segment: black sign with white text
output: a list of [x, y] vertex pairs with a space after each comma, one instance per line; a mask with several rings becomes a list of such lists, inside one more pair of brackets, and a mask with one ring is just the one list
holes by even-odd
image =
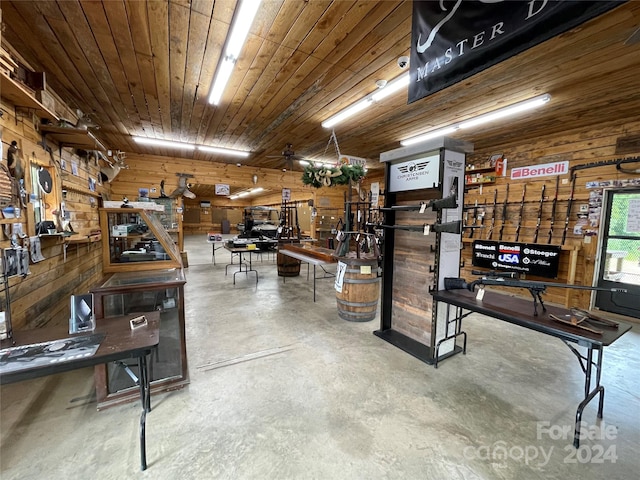
[[560, 246], [491, 241], [487, 240], [477, 240], [473, 242], [472, 263], [475, 266], [496, 270], [524, 273], [547, 278], [556, 278], [558, 274], [559, 260], [561, 250]]
[[408, 104], [447, 87], [589, 20], [625, 2], [616, 1], [498, 0], [451, 0], [429, 1], [413, 0], [413, 7], [409, 91]]

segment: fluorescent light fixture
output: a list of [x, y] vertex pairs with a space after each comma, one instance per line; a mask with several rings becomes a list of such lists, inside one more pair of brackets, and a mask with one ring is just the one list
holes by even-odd
[[235, 13], [230, 29], [230, 33], [227, 38], [224, 55], [218, 66], [215, 77], [208, 100], [210, 104], [218, 105], [227, 83], [230, 77], [236, 62], [239, 57], [250, 28], [261, 3], [261, 0], [242, 0]]
[[134, 141], [140, 144], [173, 148], [193, 150], [197, 148], [200, 151], [211, 153], [217, 153], [225, 155], [230, 155], [242, 157], [248, 157], [251, 153], [247, 151], [218, 147], [215, 147], [203, 145], [197, 145], [181, 142], [170, 141], [166, 140], [142, 137], [133, 137]]
[[410, 79], [409, 72], [399, 76], [386, 84], [386, 86], [369, 94], [363, 98], [324, 121], [320, 124], [325, 128], [330, 128], [352, 116], [362, 111], [374, 103], [390, 96], [408, 86]]
[[410, 77], [409, 72], [396, 78], [390, 82], [383, 88], [374, 92], [372, 96], [373, 101], [377, 101], [376, 102], [388, 97], [409, 85]]
[[225, 57], [219, 66], [216, 73], [214, 83], [211, 90], [208, 102], [211, 104], [218, 105], [227, 83], [233, 70], [236, 60], [229, 57]]
[[194, 150], [196, 145], [187, 143], [163, 140], [143, 137], [132, 137], [137, 143], [155, 146], [160, 146], [172, 148]]
[[226, 45], [226, 54], [232, 56], [237, 59], [239, 56], [255, 16], [261, 4], [261, 0], [241, 0], [241, 3], [232, 23], [231, 32]]
[[407, 146], [422, 142], [435, 137], [443, 136], [458, 130], [459, 127], [455, 126], [450, 126], [431, 131], [421, 135], [404, 140], [400, 142], [402, 146]]
[[245, 158], [249, 156], [250, 152], [246, 151], [216, 147], [197, 145], [197, 149], [204, 152], [211, 153], [217, 153], [225, 155], [237, 156], [241, 157], [245, 157]]
[[229, 196], [229, 199], [233, 200], [253, 194], [258, 193], [264, 190], [265, 189], [261, 187], [257, 187], [255, 188], [239, 192], [233, 195]]
[[467, 128], [490, 122], [494, 120], [517, 114], [524, 111], [536, 108], [548, 102], [551, 97], [549, 94], [544, 94], [497, 110], [490, 112], [460, 123], [459, 128]]
[[550, 101], [551, 95], [547, 94], [543, 94], [524, 101], [519, 102], [478, 116], [462, 122], [457, 123], [431, 131], [421, 135], [403, 140], [399, 143], [404, 146], [407, 146], [422, 142], [429, 139], [445, 135], [464, 128], [469, 128], [513, 115], [536, 108]]
[[371, 98], [365, 97], [365, 98], [355, 103], [326, 120], [320, 125], [325, 128], [330, 128], [339, 123], [356, 114], [369, 107], [372, 103]]
[[310, 162], [309, 162], [305, 160], [298, 160], [299, 164], [305, 166], [310, 165]]

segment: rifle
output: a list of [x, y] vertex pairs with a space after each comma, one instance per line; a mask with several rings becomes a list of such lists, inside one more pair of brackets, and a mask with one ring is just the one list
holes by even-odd
[[563, 234], [562, 238], [561, 245], [565, 244], [566, 237], [568, 229], [573, 201], [574, 201], [574, 195], [576, 180], [576, 174], [574, 170], [571, 179], [571, 188], [570, 195], [568, 201], [567, 209]]
[[499, 233], [499, 241], [502, 241], [504, 229], [506, 221], [507, 208], [508, 200], [509, 189], [509, 185], [507, 182], [506, 187], [505, 200], [504, 200], [502, 212], [502, 222], [501, 227]]
[[473, 223], [468, 225], [467, 229], [468, 227], [470, 231], [469, 235], [469, 238], [473, 238], [474, 232], [477, 227], [478, 213], [478, 203], [476, 199], [473, 209]]
[[427, 235], [432, 231], [439, 233], [448, 233], [461, 234], [461, 220], [444, 223], [427, 224], [419, 225], [378, 225], [379, 228], [395, 229], [411, 231], [419, 231]]
[[536, 281], [528, 281], [516, 279], [510, 279], [502, 277], [498, 278], [489, 278], [485, 277], [468, 283], [462, 278], [444, 277], [444, 284], [445, 290], [466, 289], [473, 292], [477, 285], [491, 285], [508, 287], [527, 288], [533, 298], [534, 310], [534, 316], [538, 316], [537, 307], [539, 301], [543, 311], [547, 311], [542, 299], [542, 294], [546, 292], [547, 287], [552, 287], [602, 291], [606, 291], [614, 293], [627, 293], [627, 290], [622, 288], [615, 288], [595, 287]]
[[558, 199], [559, 182], [560, 176], [559, 178], [559, 174], [556, 178], [555, 194], [552, 205], [551, 218], [550, 223], [550, 227], [548, 235], [548, 244], [551, 244], [553, 233], [555, 220], [557, 203]]
[[417, 211], [415, 210], [423, 211], [430, 207], [434, 211], [438, 211], [444, 209], [458, 208], [456, 193], [449, 196], [441, 199], [433, 199], [426, 203], [422, 202], [417, 205], [401, 205], [389, 207], [383, 207], [378, 210], [385, 211]]
[[526, 191], [526, 183], [525, 185], [524, 183], [523, 188], [522, 198], [519, 211], [519, 216], [515, 234], [515, 242], [518, 242], [521, 227], [522, 223]]
[[546, 184], [543, 184], [539, 207], [537, 222], [533, 239], [533, 243], [537, 243], [538, 236], [540, 227], [543, 207], [545, 196]]
[[496, 188], [494, 192], [494, 197], [492, 215], [491, 223], [488, 232], [487, 237], [488, 241], [492, 239], [493, 232], [495, 224], [496, 213], [497, 201], [497, 196], [498, 192]]

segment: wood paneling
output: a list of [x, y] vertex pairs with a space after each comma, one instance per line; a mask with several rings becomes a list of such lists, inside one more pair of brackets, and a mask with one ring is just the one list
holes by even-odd
[[[330, 132], [322, 128], [320, 122], [375, 89], [376, 79], [390, 80], [401, 73], [396, 63], [398, 57], [409, 54], [412, 4], [410, 0], [377, 2], [272, 0], [263, 3], [219, 106], [208, 105], [207, 97], [235, 9], [236, 1], [161, 2], [155, 1], [15, 1], [3, 1], [4, 37], [35, 70], [46, 72], [48, 85], [70, 105], [93, 114], [101, 128], [97, 134], [108, 147], [130, 153], [174, 155], [170, 150], [138, 146], [130, 138], [136, 135], [248, 149], [252, 156], [240, 163], [265, 169], [280, 169], [286, 165], [278, 156], [287, 142], [293, 143], [296, 153], [311, 158], [333, 158], [333, 148], [326, 150]], [[453, 134], [484, 151], [505, 143], [522, 142], [566, 130], [592, 129], [604, 122], [622, 124], [640, 119], [640, 91], [636, 86], [640, 70], [640, 44], [624, 42], [640, 24], [640, 2], [627, 2], [621, 6], [429, 97], [407, 106], [406, 94], [398, 93], [336, 128], [342, 152], [369, 158], [371, 168], [379, 168], [378, 153], [396, 148], [400, 139], [547, 91], [553, 100], [535, 113]], [[195, 152], [185, 155], [189, 159], [234, 164], [237, 158]]]
[[[53, 212], [61, 208], [60, 201], [64, 202], [65, 209], [68, 213], [71, 227], [76, 234], [69, 238], [76, 240], [87, 239], [87, 243], [76, 243], [67, 246], [65, 259], [65, 243], [62, 237], [41, 237], [42, 253], [46, 260], [30, 264], [30, 274], [25, 277], [14, 277], [10, 279], [12, 323], [15, 329], [31, 328], [68, 322], [69, 315], [70, 295], [85, 292], [102, 276], [102, 260], [99, 242], [88, 242], [87, 235], [100, 229], [97, 206], [97, 196], [106, 191], [106, 186], [96, 184], [96, 191], [92, 192], [89, 187], [89, 177], [97, 180], [98, 168], [95, 161], [78, 156], [72, 148], [60, 148], [53, 142], [46, 140], [52, 153], [46, 152], [40, 144], [42, 137], [35, 130], [31, 117], [20, 115], [14, 116], [14, 105], [2, 102], [3, 115], [0, 119], [0, 130], [2, 134], [4, 162], [8, 145], [15, 139], [19, 144], [26, 172], [26, 188], [28, 193], [32, 193], [29, 165], [34, 164], [51, 168], [55, 185], [54, 192], [60, 193], [60, 198], [48, 194], [46, 219], [53, 219]], [[31, 236], [35, 234], [34, 208], [30, 205], [22, 215], [23, 230]], [[10, 241], [0, 233], [0, 248], [10, 247]], [[77, 175], [72, 172], [72, 164], [77, 164]], [[67, 171], [61, 169], [62, 159], [66, 164]], [[6, 220], [0, 220], [3, 228]]]

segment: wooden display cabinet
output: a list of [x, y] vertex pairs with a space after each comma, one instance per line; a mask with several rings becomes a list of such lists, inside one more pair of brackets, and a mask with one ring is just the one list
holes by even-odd
[[100, 210], [100, 220], [102, 231], [106, 233], [106, 241], [103, 241], [103, 271], [108, 272], [128, 272], [182, 267], [181, 255], [177, 245], [152, 211], [135, 208], [105, 208]]
[[[149, 366], [152, 394], [159, 392], [180, 388], [189, 383], [186, 349], [184, 301], [184, 286], [186, 282], [182, 268], [118, 272], [107, 276], [101, 283], [91, 290], [94, 298], [94, 308], [97, 325], [102, 319], [133, 314], [142, 315], [146, 312], [160, 311], [160, 341], [158, 347], [151, 356]], [[94, 371], [98, 409], [136, 400], [139, 396], [139, 388], [121, 364], [112, 363], [96, 366]], [[136, 359], [132, 359], [123, 362], [134, 375], [139, 375]]]

